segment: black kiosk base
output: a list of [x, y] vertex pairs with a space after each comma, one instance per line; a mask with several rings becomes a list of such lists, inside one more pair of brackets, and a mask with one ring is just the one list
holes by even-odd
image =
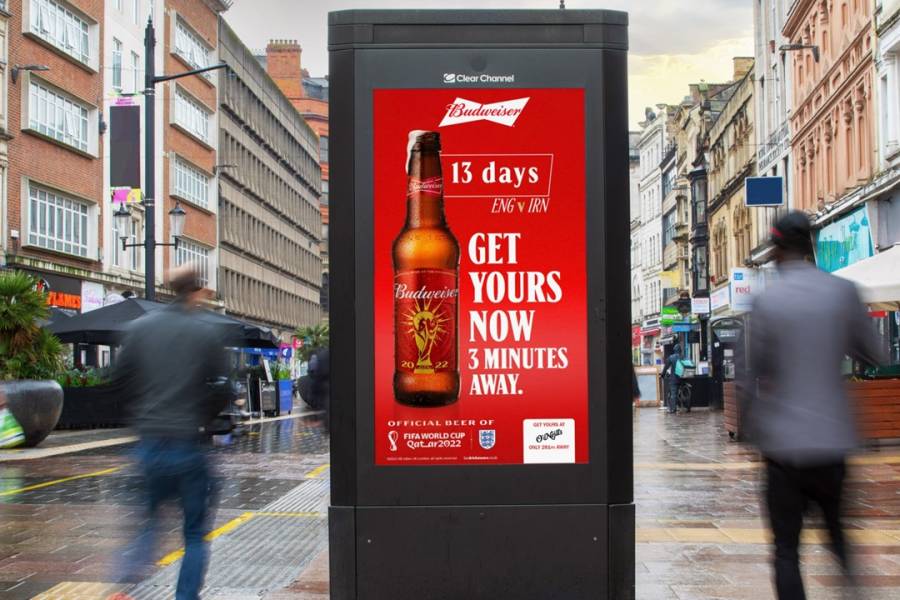
[[[629, 600], [634, 598], [635, 514], [633, 500], [630, 345], [627, 63], [627, 14], [594, 10], [416, 11], [343, 11], [330, 14], [330, 253], [332, 493], [329, 520], [331, 599], [374, 600]], [[438, 373], [442, 370], [460, 373], [459, 400], [442, 408], [414, 408], [395, 401], [394, 373]], [[454, 239], [460, 256], [440, 259], [433, 248], [408, 260], [419, 261], [413, 272], [399, 265], [398, 233], [418, 226], [412, 241]], [[441, 167], [418, 162], [440, 138]], [[482, 278], [503, 279], [507, 288], [482, 289]], [[525, 281], [529, 288], [516, 300], [515, 281]]]

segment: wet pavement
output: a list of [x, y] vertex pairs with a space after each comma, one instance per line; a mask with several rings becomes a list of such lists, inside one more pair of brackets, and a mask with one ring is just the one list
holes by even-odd
[[[112, 581], [116, 557], [142, 523], [142, 501], [131, 459], [134, 442], [31, 460], [0, 461], [0, 599], [53, 598], [72, 600], [103, 598], [119, 588], [103, 583]], [[266, 592], [286, 587], [327, 544], [328, 439], [317, 416], [254, 424], [245, 435], [235, 439], [231, 445], [213, 449], [220, 490], [219, 507], [215, 514], [213, 551], [204, 598], [258, 598]], [[180, 517], [173, 508], [163, 518], [157, 573], [131, 593], [136, 599], [171, 598], [181, 550]], [[89, 443], [90, 435], [82, 435], [74, 440], [77, 444]], [[99, 443], [112, 436], [107, 432], [98, 432]], [[58, 448], [64, 444], [54, 439], [51, 445]]]
[[[723, 413], [698, 410], [688, 414], [667, 415], [653, 407], [635, 410], [635, 500], [637, 504], [636, 598], [657, 600], [680, 599], [703, 600], [707, 599], [752, 600], [772, 599], [769, 539], [760, 502], [760, 460], [749, 446], [730, 441], [723, 428]], [[849, 473], [850, 480], [846, 512], [849, 538], [855, 542], [863, 590], [859, 597], [875, 600], [900, 598], [900, 447], [885, 447], [877, 451], [867, 451], [854, 458]], [[810, 599], [836, 599], [845, 597], [839, 566], [823, 544], [828, 540], [820, 516], [813, 510], [805, 521], [807, 529], [802, 550], [802, 568]]]
[[[700, 411], [670, 416], [652, 407], [635, 410], [635, 499], [637, 503], [637, 599], [772, 599], [768, 536], [759, 502], [759, 459], [750, 447], [730, 441], [724, 431], [721, 412]], [[314, 418], [298, 418], [255, 425], [232, 445], [214, 449], [223, 493], [212, 535], [212, 559], [204, 599], [325, 600], [328, 591], [326, 510], [329, 477], [327, 436]], [[0, 461], [0, 600], [33, 598], [71, 600], [103, 598], [117, 588], [109, 584], [114, 558], [141, 522], [140, 499], [128, 455], [134, 444], [127, 443], [30, 460]], [[847, 515], [850, 537], [856, 544], [865, 596], [871, 600], [900, 598], [900, 446], [863, 452], [853, 460]], [[811, 513], [801, 557], [810, 599], [843, 598], [839, 569], [824, 545], [825, 537], [819, 516]], [[172, 586], [180, 557], [180, 519], [170, 512], [164, 520], [165, 537], [158, 553], [158, 571], [131, 593], [141, 600], [172, 598]]]

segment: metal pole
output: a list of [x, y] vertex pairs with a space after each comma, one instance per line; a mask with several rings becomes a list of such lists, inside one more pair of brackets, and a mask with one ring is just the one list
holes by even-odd
[[144, 90], [145, 126], [145, 193], [144, 197], [145, 215], [144, 249], [145, 253], [145, 299], [155, 301], [155, 253], [156, 249], [155, 234], [155, 78], [155, 33], [151, 17], [148, 21], [145, 32], [145, 86]]

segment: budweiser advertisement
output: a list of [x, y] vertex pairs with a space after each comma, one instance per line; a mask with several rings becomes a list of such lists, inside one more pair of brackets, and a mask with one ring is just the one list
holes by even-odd
[[383, 89], [374, 91], [374, 178], [375, 456], [378, 465], [587, 463], [589, 454], [586, 302], [584, 93], [582, 89], [457, 89]]

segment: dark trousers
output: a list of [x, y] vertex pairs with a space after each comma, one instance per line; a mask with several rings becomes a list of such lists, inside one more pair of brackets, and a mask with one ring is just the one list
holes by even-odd
[[677, 399], [678, 389], [680, 382], [680, 378], [670, 374], [665, 380], [666, 396], [666, 404], [668, 411], [673, 413], [677, 411]]
[[799, 564], [799, 545], [804, 513], [809, 501], [815, 501], [821, 507], [830, 537], [832, 550], [840, 562], [846, 575], [850, 573], [848, 551], [841, 522], [841, 505], [846, 469], [844, 462], [807, 467], [795, 467], [767, 459], [767, 473], [766, 500], [775, 546], [774, 568], [776, 589], [779, 600], [806, 600]]
[[213, 483], [205, 445], [197, 441], [165, 439], [143, 439], [138, 446], [137, 456], [145, 483], [146, 517], [142, 531], [123, 556], [120, 580], [135, 581], [140, 579], [154, 559], [156, 543], [156, 533], [161, 505], [169, 499], [178, 498], [183, 512], [184, 552], [175, 595], [176, 600], [197, 600], [202, 586], [209, 552], [203, 539], [207, 532], [213, 493]]

